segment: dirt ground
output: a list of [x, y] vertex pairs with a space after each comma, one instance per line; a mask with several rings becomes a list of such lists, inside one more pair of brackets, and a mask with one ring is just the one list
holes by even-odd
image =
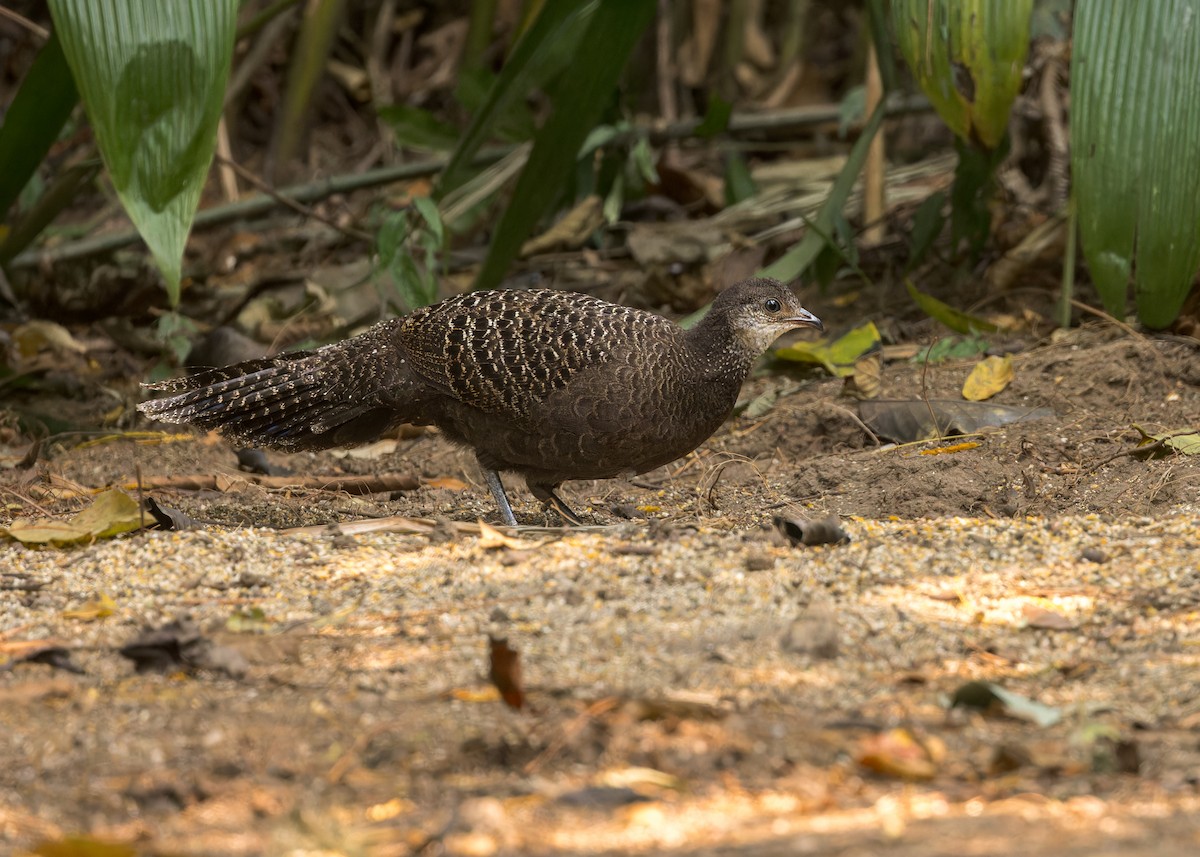
[[[1200, 456], [1135, 459], [1136, 425], [1153, 434], [1200, 424], [1200, 353], [1193, 341], [1136, 337], [1111, 324], [1091, 324], [1014, 353], [1015, 379], [995, 402], [1054, 414], [984, 432], [966, 444], [876, 445], [839, 381], [784, 370], [753, 378], [744, 395], [785, 391], [765, 415], [735, 418], [695, 455], [636, 480], [567, 484], [563, 497], [597, 527], [561, 533], [518, 484], [510, 491], [524, 530], [509, 544], [443, 522], [426, 533], [279, 532], [393, 514], [467, 523], [496, 517], [470, 457], [426, 430], [371, 456], [270, 456], [299, 475], [411, 473], [424, 483], [416, 490], [358, 497], [326, 491], [264, 488], [244, 480], [229, 445], [210, 439], [52, 446], [32, 472], [7, 470], [6, 519], [31, 514], [39, 485], [106, 487], [166, 476], [226, 474], [218, 490], [144, 492], [202, 522], [198, 530], [140, 533], [59, 551], [0, 544], [0, 762], [0, 850], [15, 854], [72, 834], [130, 846], [103, 852], [92, 842], [36, 853], [205, 855], [602, 854], [1054, 855], [1200, 854]], [[956, 398], [970, 363], [886, 365], [882, 394], [893, 399]], [[117, 650], [146, 631], [184, 617], [193, 624], [159, 648], [199, 643], [164, 669], [141, 672]], [[771, 525], [775, 515], [812, 518], [841, 516], [849, 544], [794, 547]], [[499, 671], [500, 688], [524, 690], [524, 709], [509, 709], [489, 678], [489, 635], [519, 651], [521, 676]], [[1038, 706], [947, 707], [970, 681], [987, 681]], [[44, 498], [37, 505], [58, 516], [84, 503]], [[56, 644], [59, 655], [21, 659]]]

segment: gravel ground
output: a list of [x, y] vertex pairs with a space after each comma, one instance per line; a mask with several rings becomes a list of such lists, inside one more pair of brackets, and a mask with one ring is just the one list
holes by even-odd
[[[145, 853], [212, 854], [600, 853], [633, 850], [735, 853], [1004, 853], [1018, 834], [1029, 852], [1194, 854], [1200, 843], [1200, 514], [1185, 504], [1166, 516], [1113, 522], [1095, 516], [1014, 520], [846, 521], [850, 545], [793, 549], [770, 531], [635, 524], [556, 537], [522, 533], [523, 544], [492, 547], [470, 535], [293, 535], [250, 529], [141, 534], [63, 552], [0, 545], [0, 569], [27, 589], [0, 590], [0, 645], [45, 639], [63, 644], [82, 673], [22, 662], [0, 676], [0, 842], [8, 850], [70, 832], [140, 843]], [[187, 616], [211, 644], [200, 668], [141, 673], [115, 650], [145, 630]], [[983, 678], [1059, 711], [1053, 726], [943, 706], [957, 688]], [[488, 636], [503, 637], [520, 653], [527, 710], [505, 709], [488, 681]], [[928, 771], [879, 769], [868, 750], [898, 727], [914, 738]]]

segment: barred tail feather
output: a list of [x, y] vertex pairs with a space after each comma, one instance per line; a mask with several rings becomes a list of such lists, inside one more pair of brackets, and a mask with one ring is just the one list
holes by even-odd
[[171, 391], [177, 395], [141, 403], [137, 409], [147, 417], [161, 422], [190, 424], [206, 430], [217, 430], [236, 441], [288, 451], [326, 448], [371, 440], [401, 417], [393, 410], [381, 406], [375, 391], [356, 389], [341, 371], [335, 355], [321, 352], [301, 352], [207, 371], [189, 377], [146, 385], [150, 389]]

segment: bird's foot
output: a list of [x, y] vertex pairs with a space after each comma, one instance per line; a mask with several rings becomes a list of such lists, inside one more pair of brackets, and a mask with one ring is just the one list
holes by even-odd
[[546, 507], [552, 510], [560, 516], [567, 525], [572, 526], [584, 526], [584, 522], [580, 519], [554, 491], [550, 491], [548, 498], [544, 500]]

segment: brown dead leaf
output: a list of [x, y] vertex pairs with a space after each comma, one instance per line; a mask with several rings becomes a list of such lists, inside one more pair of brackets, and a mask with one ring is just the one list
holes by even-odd
[[509, 647], [506, 639], [489, 637], [490, 665], [489, 676], [504, 702], [511, 708], [521, 710], [525, 704], [525, 698], [521, 680], [521, 669], [518, 651]]
[[1050, 630], [1072, 630], [1077, 628], [1077, 624], [1066, 616], [1036, 604], [1027, 603], [1022, 606], [1022, 616], [1026, 623], [1027, 627]]
[[586, 242], [595, 231], [604, 223], [603, 198], [594, 194], [586, 197], [569, 211], [547, 231], [526, 241], [521, 250], [522, 258], [555, 250], [577, 248]]
[[75, 690], [75, 684], [66, 678], [55, 678], [43, 681], [23, 682], [0, 688], [0, 705], [7, 706], [16, 706], [27, 705], [42, 699], [57, 697], [65, 698], [73, 694]]
[[879, 396], [882, 388], [882, 380], [883, 362], [881, 354], [876, 352], [860, 358], [854, 363], [853, 374], [845, 378], [844, 390], [846, 394], [858, 399], [871, 399]]

